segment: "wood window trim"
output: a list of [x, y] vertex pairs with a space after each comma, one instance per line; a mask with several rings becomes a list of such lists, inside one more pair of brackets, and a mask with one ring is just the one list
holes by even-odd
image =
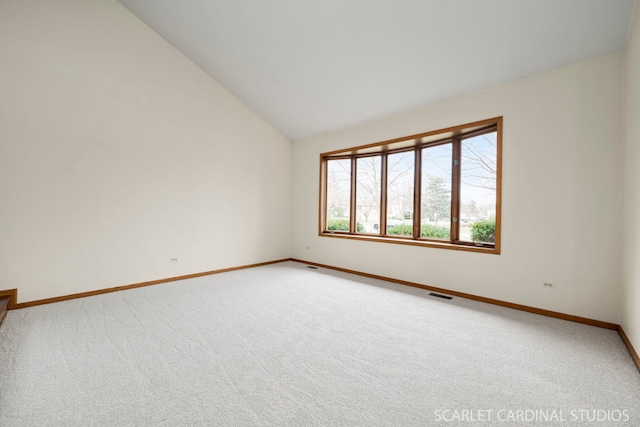
[[[494, 118], [410, 136], [320, 154], [319, 226], [318, 231], [319, 236], [399, 244], [494, 254], [500, 254], [501, 246], [502, 140], [502, 117]], [[460, 203], [461, 143], [465, 139], [496, 131], [496, 187], [494, 244], [483, 244], [479, 246], [473, 242], [461, 241], [459, 232], [460, 224]], [[450, 240], [429, 239], [421, 236], [421, 195], [422, 179], [421, 166], [422, 150], [429, 147], [452, 143], [452, 179], [451, 183], [452, 195]], [[388, 199], [386, 182], [388, 177], [388, 155], [408, 151], [414, 152], [413, 236], [400, 236], [387, 234], [387, 215]], [[356, 204], [357, 178], [357, 158], [381, 156], [381, 177], [379, 234], [357, 232], [357, 208]], [[351, 159], [350, 223], [349, 231], [327, 231], [327, 166], [328, 160]]]

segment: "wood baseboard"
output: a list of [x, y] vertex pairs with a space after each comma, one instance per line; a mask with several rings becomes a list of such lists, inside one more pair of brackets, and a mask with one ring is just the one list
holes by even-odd
[[[221, 269], [174, 277], [91, 291], [21, 303], [17, 303], [17, 289], [0, 290], [0, 324], [8, 310], [18, 309], [91, 296], [175, 281], [267, 265], [289, 261], [297, 262], [357, 275], [446, 294], [477, 301], [542, 315], [589, 325], [618, 331], [634, 362], [640, 371], [640, 357], [636, 351], [620, 325], [552, 311], [503, 301], [421, 284], [363, 272], [292, 258], [271, 261]], [[6, 304], [3, 308], [3, 302], [6, 298]]]
[[0, 290], [0, 298], [8, 297], [9, 299], [7, 308], [10, 310], [14, 308], [17, 303], [17, 296], [18, 290], [16, 289], [9, 289], [5, 290]]
[[9, 309], [19, 309], [58, 302], [97, 295], [125, 290], [154, 285], [205, 276], [244, 269], [262, 266], [272, 264], [289, 261], [290, 259], [285, 259], [227, 268], [186, 275], [150, 281], [120, 286], [79, 293], [50, 298], [31, 301], [20, 303], [14, 302], [14, 304], [10, 304]]
[[618, 331], [621, 338], [628, 350], [635, 364], [640, 372], [640, 357], [636, 351], [620, 325], [577, 316], [537, 308], [474, 295], [416, 283], [347, 269], [292, 258], [291, 261], [302, 263], [371, 278], [423, 289], [496, 305], [556, 318]]
[[619, 331], [619, 325], [592, 319], [567, 314], [508, 302], [500, 300], [482, 297], [471, 294], [421, 284], [363, 272], [336, 267], [292, 258], [291, 260], [297, 262], [316, 266], [334, 270], [366, 277], [390, 282], [408, 286], [420, 288], [436, 292], [477, 301], [542, 315], [608, 329]]
[[619, 325], [618, 332], [622, 340], [626, 346], [632, 358], [638, 369], [639, 371], [640, 369], [640, 357], [634, 348], [632, 344], [625, 333], [621, 325], [620, 327]]

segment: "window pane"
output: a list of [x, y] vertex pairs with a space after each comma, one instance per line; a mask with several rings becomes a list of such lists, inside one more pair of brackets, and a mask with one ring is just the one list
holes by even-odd
[[421, 238], [450, 240], [451, 220], [451, 198], [452, 176], [452, 143], [422, 149], [422, 171], [421, 184], [422, 188], [421, 203]]
[[343, 160], [331, 160], [327, 162], [327, 230], [344, 231], [349, 231], [350, 201], [351, 173], [351, 160], [345, 159]]
[[357, 158], [357, 179], [356, 198], [357, 222], [356, 226], [357, 232], [374, 233], [379, 234], [380, 209], [381, 189], [381, 156]]
[[462, 140], [461, 145], [460, 232], [460, 239], [464, 241], [495, 243], [496, 186], [497, 178], [497, 145], [496, 132], [486, 134]]
[[387, 182], [387, 233], [391, 235], [398, 235], [413, 236], [413, 209], [414, 187], [414, 151], [391, 154], [388, 157]]

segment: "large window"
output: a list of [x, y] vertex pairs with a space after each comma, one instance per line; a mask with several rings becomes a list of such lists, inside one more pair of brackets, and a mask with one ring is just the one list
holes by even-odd
[[501, 155], [502, 117], [442, 130], [321, 154], [320, 236], [350, 238], [495, 253], [500, 253]]

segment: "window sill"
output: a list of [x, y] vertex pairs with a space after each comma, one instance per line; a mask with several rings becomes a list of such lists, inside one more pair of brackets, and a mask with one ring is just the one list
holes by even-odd
[[384, 237], [372, 235], [360, 234], [351, 234], [343, 232], [320, 232], [318, 236], [325, 237], [342, 238], [347, 239], [387, 243], [427, 247], [443, 249], [464, 251], [498, 255], [500, 252], [499, 248], [491, 246], [475, 246], [472, 244], [457, 244], [446, 242], [439, 242], [414, 239], [410, 237]]

